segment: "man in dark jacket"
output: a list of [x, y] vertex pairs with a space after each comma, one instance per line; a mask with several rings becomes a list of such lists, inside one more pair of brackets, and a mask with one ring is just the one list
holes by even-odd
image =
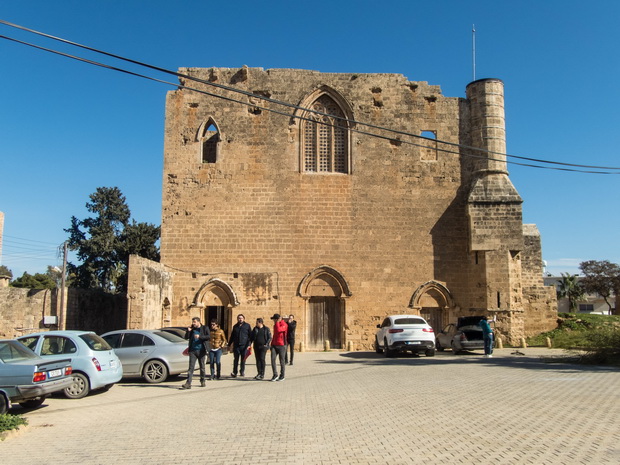
[[241, 361], [240, 370], [240, 375], [241, 377], [245, 376], [245, 355], [247, 350], [250, 345], [252, 328], [245, 320], [244, 314], [239, 314], [237, 317], [237, 322], [233, 327], [231, 336], [229, 342], [229, 351], [232, 349], [234, 356], [233, 372], [231, 373], [231, 377], [235, 378], [237, 376], [239, 361]]
[[[290, 351], [290, 365], [293, 365], [294, 350], [295, 342], [295, 332], [297, 323], [294, 319], [294, 315], [289, 315], [286, 321], [288, 328], [287, 337], [288, 339], [287, 344]], [[289, 360], [288, 349], [285, 358], [285, 363], [289, 363]]]
[[187, 329], [185, 337], [188, 341], [188, 346], [189, 364], [187, 382], [180, 389], [191, 389], [191, 385], [196, 362], [199, 361], [201, 387], [205, 387], [205, 357], [210, 348], [210, 332], [208, 327], [201, 324], [200, 318], [194, 317], [191, 325]]
[[258, 318], [256, 321], [256, 325], [252, 331], [251, 338], [253, 345], [255, 355], [258, 374], [254, 379], [261, 380], [264, 378], [266, 362], [265, 359], [267, 350], [268, 350], [272, 338], [270, 330], [267, 326], [265, 326], [262, 318]]

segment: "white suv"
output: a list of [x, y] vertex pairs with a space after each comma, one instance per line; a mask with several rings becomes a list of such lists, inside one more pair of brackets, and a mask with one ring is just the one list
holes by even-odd
[[381, 325], [377, 325], [378, 330], [376, 334], [375, 347], [377, 353], [385, 353], [386, 358], [392, 356], [397, 352], [406, 351], [410, 351], [415, 354], [420, 352], [424, 352], [426, 356], [435, 356], [435, 336], [432, 327], [421, 317], [417, 315], [393, 315], [385, 318]]

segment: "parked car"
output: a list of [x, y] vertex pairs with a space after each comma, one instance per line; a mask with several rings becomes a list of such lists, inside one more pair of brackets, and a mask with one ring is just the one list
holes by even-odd
[[48, 331], [29, 334], [16, 339], [32, 350], [38, 355], [45, 359], [53, 360], [70, 357], [73, 370], [73, 384], [64, 390], [65, 397], [75, 399], [85, 397], [90, 391], [99, 389], [108, 390], [123, 377], [123, 370], [121, 362], [110, 345], [94, 332], [86, 331]]
[[478, 324], [484, 316], [470, 316], [468, 317], [459, 317], [456, 324], [452, 323], [448, 325], [436, 335], [436, 346], [437, 350], [442, 351], [447, 348], [451, 348], [454, 355], [464, 350], [473, 350], [484, 349], [484, 342], [482, 329]]
[[376, 353], [385, 353], [386, 358], [392, 356], [399, 352], [409, 351], [415, 354], [423, 352], [428, 356], [435, 356], [435, 337], [432, 327], [428, 324], [424, 318], [416, 315], [393, 315], [385, 318], [381, 325], [377, 325], [378, 330], [376, 334], [375, 343]]
[[168, 332], [172, 334], [176, 335], [184, 339], [185, 335], [187, 331], [187, 327], [179, 326], [176, 326], [172, 327], [168, 327], [160, 328], [160, 331]]
[[173, 334], [159, 330], [118, 330], [102, 334], [103, 339], [111, 345], [123, 364], [123, 377], [143, 377], [148, 383], [159, 383], [165, 381], [169, 375], [176, 375], [188, 370], [188, 358], [182, 354], [187, 347], [187, 341]]
[[16, 340], [0, 340], [0, 413], [6, 413], [10, 408], [12, 403], [18, 403], [22, 406], [28, 408], [37, 407], [43, 403], [46, 397], [55, 392], [66, 388], [72, 384], [71, 374], [72, 370], [69, 358], [46, 361]]

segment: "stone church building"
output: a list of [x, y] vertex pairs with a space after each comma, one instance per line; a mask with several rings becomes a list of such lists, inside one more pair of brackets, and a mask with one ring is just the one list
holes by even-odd
[[[496, 329], [508, 342], [555, 327], [557, 308], [554, 289], [543, 285], [541, 242], [536, 226], [522, 223], [522, 201], [507, 172], [503, 85], [498, 79], [482, 79], [468, 84], [465, 98], [444, 97], [438, 86], [409, 81], [403, 75], [326, 73], [305, 70], [246, 68], [181, 68], [181, 86], [167, 95], [162, 210], [161, 263], [156, 263], [132, 256], [130, 263], [128, 326], [152, 328], [188, 324], [191, 317], [217, 318], [228, 333], [239, 312], [253, 325], [256, 318], [293, 314], [298, 322], [297, 340], [310, 350], [322, 349], [328, 340], [331, 348], [371, 349], [377, 324], [390, 314], [421, 314], [437, 331], [460, 316], [485, 314], [496, 318]], [[242, 90], [241, 94], [208, 83]]]

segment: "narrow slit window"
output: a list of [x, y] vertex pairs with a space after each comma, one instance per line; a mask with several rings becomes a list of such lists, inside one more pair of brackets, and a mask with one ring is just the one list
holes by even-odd
[[435, 131], [427, 130], [423, 130], [420, 135], [427, 139], [420, 139], [421, 149], [421, 160], [426, 161], [437, 161], [437, 135]]
[[216, 163], [217, 159], [218, 151], [218, 144], [220, 139], [219, 132], [214, 124], [210, 124], [204, 132], [201, 142], [202, 154], [202, 163]]

